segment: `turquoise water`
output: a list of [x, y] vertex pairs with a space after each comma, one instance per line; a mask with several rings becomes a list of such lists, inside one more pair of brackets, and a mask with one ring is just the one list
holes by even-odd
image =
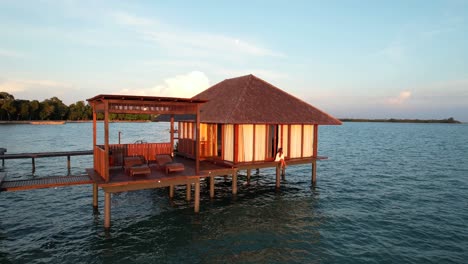
[[[170, 201], [166, 190], [145, 190], [114, 195], [112, 201], [112, 228], [109, 233], [103, 230], [103, 195], [100, 191], [99, 211], [96, 215], [92, 209], [92, 188], [88, 186], [65, 187], [22, 192], [0, 193], [0, 263], [266, 263], [468, 263], [468, 125], [361, 123], [346, 123], [342, 126], [319, 127], [319, 154], [329, 156], [330, 160], [319, 162], [317, 187], [310, 186], [310, 166], [288, 166], [286, 181], [279, 191], [275, 190], [275, 172], [265, 169], [253, 175], [251, 185], [245, 185], [245, 177], [240, 176], [238, 196], [231, 197], [230, 181], [225, 182], [221, 177], [216, 184], [216, 198], [210, 201], [207, 186], [202, 184], [201, 213], [194, 215], [192, 205], [185, 202], [183, 189], [177, 192], [174, 200]], [[0, 147], [8, 148], [8, 153], [92, 149], [92, 128], [90, 123], [58, 126], [0, 125]], [[31, 175], [31, 160], [5, 160], [8, 179], [37, 177], [66, 174], [66, 158], [36, 159], [36, 175]], [[118, 131], [122, 131], [122, 142], [126, 143], [141, 139], [152, 141], [169, 138], [166, 125], [153, 123], [138, 124], [111, 124], [111, 142], [117, 142]], [[83, 174], [85, 168], [91, 166], [91, 157], [72, 157], [72, 174]]]

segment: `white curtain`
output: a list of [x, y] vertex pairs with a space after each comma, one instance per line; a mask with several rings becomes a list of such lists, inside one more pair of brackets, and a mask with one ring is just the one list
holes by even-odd
[[253, 160], [253, 125], [239, 125], [239, 138], [238, 151], [239, 149], [238, 157], [238, 161], [241, 162], [249, 162]]
[[232, 125], [224, 125], [224, 129], [223, 150], [224, 160], [230, 161], [232, 162], [234, 161], [233, 156], [234, 158], [234, 147], [233, 149], [234, 143], [234, 126]]
[[303, 145], [303, 157], [312, 157], [313, 155], [313, 130], [313, 125], [304, 125]]
[[266, 158], [266, 125], [255, 125], [255, 161], [264, 161]]
[[291, 138], [290, 142], [291, 142], [290, 158], [300, 158], [302, 153], [301, 152], [301, 148], [302, 144], [301, 140], [302, 136], [302, 125], [291, 125], [291, 133], [290, 138]]

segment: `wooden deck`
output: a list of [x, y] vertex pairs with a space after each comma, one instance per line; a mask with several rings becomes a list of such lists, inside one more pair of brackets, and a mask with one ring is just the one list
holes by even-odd
[[44, 177], [32, 179], [22, 180], [0, 181], [0, 191], [16, 191], [46, 188], [65, 186], [79, 185], [86, 184], [92, 184], [93, 182], [89, 176], [85, 175], [78, 176], [62, 176]]
[[166, 173], [166, 171], [160, 168], [154, 163], [150, 163], [149, 166], [151, 170], [151, 174], [147, 174], [131, 176], [121, 167], [115, 167], [110, 169], [110, 180], [106, 182], [91, 168], [86, 169], [89, 176], [98, 186], [111, 193], [136, 190], [145, 189], [157, 188], [177, 185], [181, 185], [194, 183], [202, 178], [220, 175], [232, 174], [234, 169], [226, 166], [205, 161], [200, 162], [200, 173], [198, 176], [195, 171], [195, 161], [184, 157], [178, 157], [173, 160], [175, 162], [184, 164], [185, 169], [181, 171]]

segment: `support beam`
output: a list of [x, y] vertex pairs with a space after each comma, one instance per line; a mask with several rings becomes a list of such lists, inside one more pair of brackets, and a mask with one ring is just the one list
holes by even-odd
[[104, 211], [104, 225], [105, 229], [109, 229], [110, 228], [111, 218], [111, 193], [107, 192], [105, 192]]
[[276, 165], [276, 188], [280, 188], [280, 171], [281, 169], [279, 164], [277, 167]]
[[250, 184], [251, 173], [251, 169], [247, 169], [247, 184]]
[[317, 162], [318, 161], [314, 160], [312, 162], [312, 185], [315, 185], [316, 183], [316, 176], [317, 166]]
[[235, 169], [232, 174], [232, 194], [235, 195], [237, 194], [237, 172]]
[[70, 155], [68, 155], [67, 158], [67, 163], [68, 175], [72, 174], [71, 173], [71, 166]]
[[98, 207], [98, 186], [97, 184], [93, 184], [93, 206], [96, 210]]
[[32, 173], [34, 174], [36, 169], [35, 164], [35, 159], [33, 156], [32, 161]]
[[213, 176], [212, 175], [209, 179], [210, 183], [210, 198], [214, 198], [214, 194], [215, 194], [214, 192], [215, 190], [214, 186], [215, 188], [214, 182], [215, 184], [215, 177]]
[[173, 113], [170, 117], [170, 140], [171, 150], [171, 154], [173, 153], [174, 145], [174, 117]]
[[199, 213], [200, 201], [200, 182], [199, 180], [195, 182], [195, 192], [194, 197], [195, 195], [194, 202], [194, 211], [195, 213]]
[[174, 185], [170, 185], [169, 188], [169, 198], [172, 199], [174, 198]]
[[281, 174], [283, 182], [284, 181], [286, 180], [285, 173], [285, 167], [282, 167], [281, 170]]
[[186, 200], [189, 201], [191, 200], [191, 183], [187, 183], [189, 184], [186, 184]]

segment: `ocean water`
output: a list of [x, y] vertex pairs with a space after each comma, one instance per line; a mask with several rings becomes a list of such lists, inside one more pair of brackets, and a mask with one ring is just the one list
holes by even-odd
[[[92, 186], [64, 187], [29, 191], [0, 193], [0, 263], [468, 263], [468, 125], [364, 123], [346, 123], [341, 126], [320, 126], [319, 131], [319, 155], [329, 156], [329, 160], [318, 162], [318, 184], [314, 187], [310, 184], [311, 169], [309, 165], [288, 167], [286, 179], [279, 190], [275, 190], [275, 171], [263, 168], [258, 174], [253, 174], [251, 184], [245, 184], [245, 172], [241, 172], [237, 197], [231, 196], [230, 181], [219, 178], [216, 183], [216, 198], [210, 201], [205, 182], [202, 186], [200, 214], [194, 214], [192, 205], [184, 200], [185, 189], [177, 190], [175, 199], [170, 201], [166, 189], [148, 190], [116, 194], [112, 198], [112, 229], [107, 233], [103, 227], [103, 194], [100, 190], [99, 212], [92, 212]], [[92, 149], [92, 123], [56, 126], [0, 125], [0, 147], [6, 147], [9, 153]], [[6, 171], [9, 179], [22, 179], [55, 175], [67, 175], [66, 158], [36, 159], [36, 173], [31, 175], [31, 160], [6, 160], [2, 171]], [[140, 139], [151, 141], [169, 140], [168, 124], [149, 123], [135, 124], [111, 124], [111, 143], [118, 143], [118, 131], [122, 131], [122, 144]], [[72, 175], [85, 174], [85, 168], [93, 166], [91, 156], [72, 157]]]

